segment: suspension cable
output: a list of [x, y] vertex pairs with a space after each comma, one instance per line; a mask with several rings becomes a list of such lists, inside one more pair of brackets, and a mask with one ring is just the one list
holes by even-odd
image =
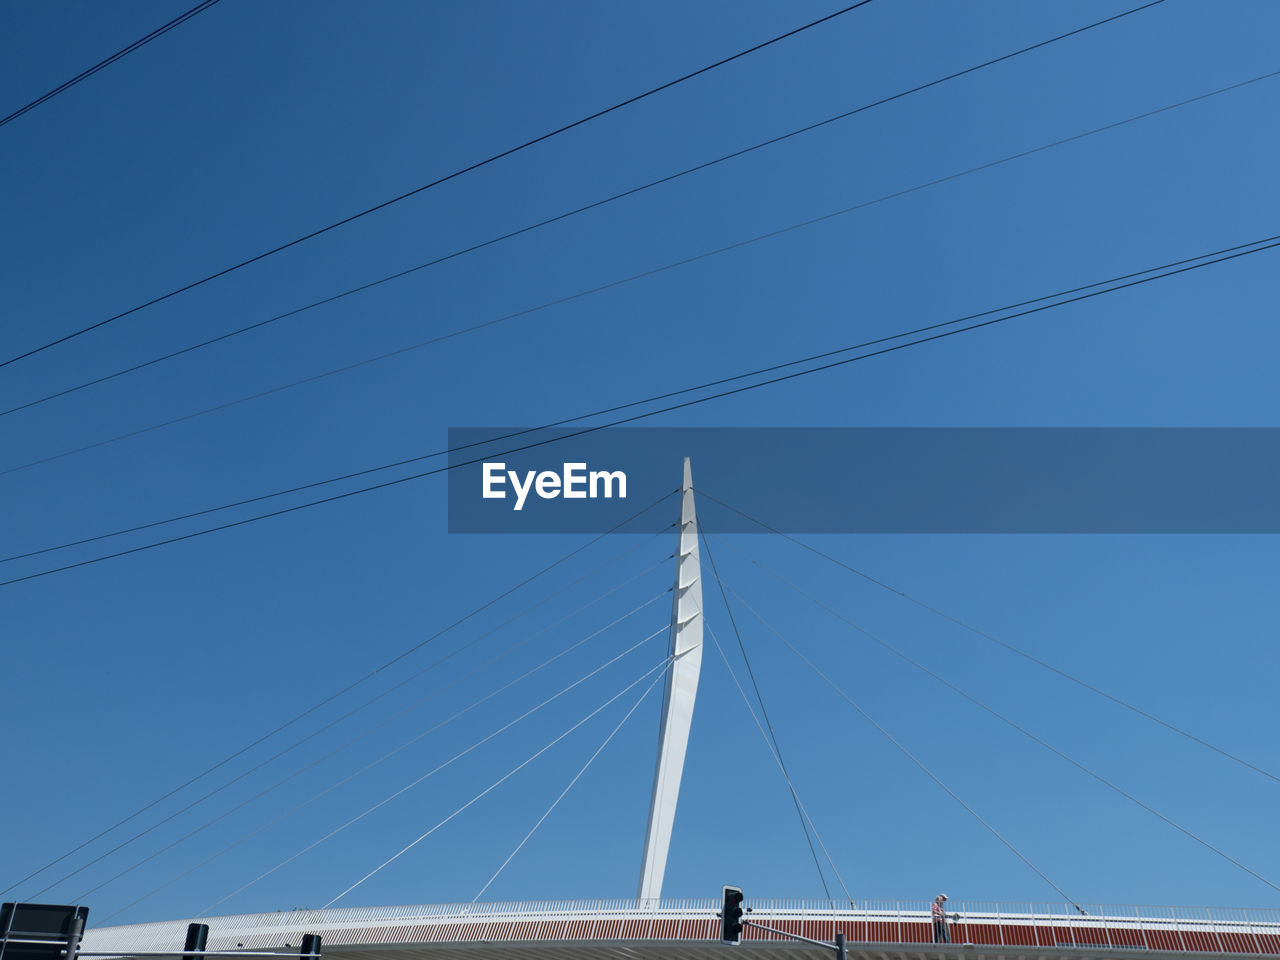
[[734, 617], [726, 596], [724, 584], [720, 579], [706, 535], [699, 526], [698, 531], [702, 536], [702, 541], [727, 614], [750, 678], [763, 717], [768, 730], [768, 738], [772, 740], [773, 749], [780, 768], [790, 790], [797, 814], [800, 820], [807, 844], [825, 894], [828, 900], [833, 899], [812, 840], [799, 800], [783, 760], [780, 746], [763, 700], [760, 690]]
[[808, 823], [843, 889], [851, 904], [853, 900], [828, 850], [822, 840], [811, 818], [802, 804], [786, 770], [760, 722], [723, 649], [709, 624], [707, 630], [723, 662], [764, 740], [766, 747], [786, 780], [793, 797], [802, 816]]
[[[446, 662], [544, 603], [549, 598], [544, 598], [495, 627], [478, 635], [454, 650], [377, 694], [261, 761], [167, 816], [64, 875], [30, 896], [38, 897], [145, 836], [237, 783], [341, 723]], [[665, 558], [647, 569], [626, 580], [553, 623], [546, 626], [521, 642], [510, 648], [507, 652], [511, 652], [526, 643], [572, 618], [595, 603], [605, 598], [661, 565], [669, 558]], [[250, 802], [275, 788], [271, 787], [247, 801], [206, 823], [128, 868], [124, 871], [90, 891], [91, 893], [158, 855], [221, 819]], [[645, 604], [592, 634], [591, 638], [595, 636], [646, 606]], [[477, 668], [435, 693], [441, 693], [477, 672], [481, 668]], [[607, 563], [579, 579], [578, 583], [604, 567]], [[432, 694], [414, 706], [422, 705], [437, 694]], [[505, 653], [490, 661], [485, 667], [502, 658]], [[411, 707], [400, 713], [397, 717], [415, 708]], [[320, 760], [333, 755], [331, 752]], [[280, 783], [287, 782], [290, 776]], [[82, 902], [83, 897], [76, 901]], [[334, 753], [344, 748], [340, 747]]]
[[1280, 776], [1267, 770], [1133, 704], [1061, 669], [952, 615], [874, 577], [730, 505], [699, 488], [699, 497], [708, 499], [755, 524], [893, 594], [953, 624], [1136, 714], [1247, 768], [1279, 784]]
[[473, 898], [471, 904], [476, 903], [554, 810], [559, 803], [586, 772], [592, 763], [603, 751], [661, 680], [667, 676], [663, 673], [654, 679], [592, 755], [556, 798], [501, 865]]
[[[442, 827], [530, 763], [602, 711], [626, 693], [653, 674], [666, 668], [674, 658], [668, 655], [654, 667], [620, 691], [501, 777], [416, 839], [326, 903], [325, 908], [330, 906]], [[655, 685], [662, 676], [660, 672], [651, 685]]]
[[757, 619], [831, 688], [901, 752], [919, 769], [933, 781], [1040, 878], [1051, 887], [1082, 915], [1086, 915], [1084, 909], [1051, 880], [1016, 847], [1000, 833], [936, 775], [903, 744], [881, 725], [806, 656], [794, 646], [772, 625], [757, 615]]
[[350, 691], [366, 682], [440, 637], [453, 630], [594, 545], [609, 534], [617, 531], [678, 492], [671, 490], [605, 532], [597, 535], [501, 593], [491, 598], [458, 619], [415, 644], [366, 674], [323, 698], [282, 724], [235, 751], [156, 799], [149, 802], [123, 818], [0, 891], [0, 895], [5, 894], [107, 835], [190, 786]]
[[[605, 627], [581, 639], [509, 682], [408, 740], [345, 777], [335, 782], [256, 829], [234, 841], [188, 869], [176, 875], [104, 918], [104, 922], [110, 920], [199, 869], [354, 779], [481, 705], [588, 642], [596, 636], [669, 593], [669, 588]], [[262, 793], [268, 792], [348, 747], [378, 729], [382, 728], [422, 704], [425, 699], [354, 738]], [[478, 672], [527, 642], [526, 638], [471, 673]], [[622, 658], [652, 637], [647, 637], [608, 662], [606, 666]], [[432, 697], [456, 685], [457, 681], [433, 693]]]
[[[253, 879], [205, 908], [198, 916], [208, 916], [210, 911], [352, 825], [478, 748], [597, 674], [619, 658], [615, 657], [613, 661], [607, 662], [501, 727], [487, 735], [462, 751], [393, 793]], [[666, 626], [654, 631], [636, 645], [642, 644], [665, 632]]]
[[[916, 660], [876, 634], [860, 625], [759, 562], [742, 554], [749, 561], [819, 607], [901, 659], [946, 686], [954, 692], [1131, 802], [1278, 892], [1280, 887], [1212, 844], [1059, 749]], [[731, 593], [763, 624], [762, 618], [742, 595], [731, 589]]]
[[[351, 746], [355, 743], [418, 708], [526, 644], [537, 634], [522, 639], [494, 658], [433, 692], [426, 697], [346, 742], [286, 777], [138, 861], [74, 899], [77, 903], [85, 901], [88, 896], [213, 825]], [[568, 647], [447, 718], [424, 731], [289, 811], [294, 812], [349, 781], [504, 692], [608, 630], [643, 610], [669, 593], [668, 588], [602, 627], [574, 642]], [[634, 646], [619, 656], [632, 652]]]

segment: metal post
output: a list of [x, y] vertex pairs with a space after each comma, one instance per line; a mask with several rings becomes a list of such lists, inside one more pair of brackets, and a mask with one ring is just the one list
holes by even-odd
[[847, 960], [847, 952], [844, 933], [840, 932], [835, 933], [835, 940], [834, 944], [780, 930], [754, 921], [743, 919], [741, 923], [743, 928], [754, 928], [766, 931], [784, 938], [822, 947], [835, 947], [837, 960]]
[[207, 924], [193, 923], [188, 925], [184, 947], [183, 960], [202, 960], [207, 942], [209, 928]]
[[68, 931], [68, 939], [65, 957], [69, 960], [77, 960], [80, 941], [82, 939], [87, 918], [87, 911], [77, 910], [70, 920]]
[[0, 960], [3, 960], [4, 953], [18, 905], [15, 903], [5, 903], [3, 906], [3, 918], [4, 916], [3, 928], [0, 932]]

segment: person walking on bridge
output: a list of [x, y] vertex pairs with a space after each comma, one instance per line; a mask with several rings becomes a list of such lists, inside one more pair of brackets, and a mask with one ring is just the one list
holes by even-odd
[[934, 935], [933, 939], [935, 943], [950, 943], [950, 935], [944, 903], [949, 898], [944, 894], [939, 894], [933, 903], [931, 909]]

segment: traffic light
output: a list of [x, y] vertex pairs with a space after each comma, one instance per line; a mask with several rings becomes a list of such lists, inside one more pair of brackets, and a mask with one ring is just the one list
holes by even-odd
[[725, 885], [723, 890], [721, 918], [722, 922], [722, 942], [734, 944], [740, 943], [743, 924], [744, 909], [743, 904], [744, 898], [742, 889]]

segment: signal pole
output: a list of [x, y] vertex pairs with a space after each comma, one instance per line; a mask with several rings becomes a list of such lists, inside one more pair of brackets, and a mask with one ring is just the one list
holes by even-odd
[[750, 908], [745, 906], [742, 889], [726, 885], [722, 889], [722, 909], [716, 915], [721, 918], [722, 942], [734, 945], [741, 943], [741, 930], [746, 927], [761, 929], [782, 937], [826, 948], [834, 948], [837, 960], [847, 960], [846, 935], [842, 932], [835, 932], [834, 943], [810, 938], [776, 929], [757, 922], [745, 919], [745, 913], [750, 912]]

